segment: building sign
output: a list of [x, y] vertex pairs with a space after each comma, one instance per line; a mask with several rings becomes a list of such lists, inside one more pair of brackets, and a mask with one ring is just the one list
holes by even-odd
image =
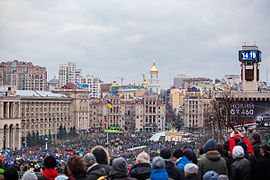
[[261, 62], [261, 51], [257, 50], [240, 50], [239, 53], [239, 61], [257, 61]]
[[77, 84], [77, 88], [88, 88], [89, 87], [88, 84], [84, 84], [76, 83]]
[[232, 118], [236, 120], [243, 120], [246, 122], [244, 123], [249, 123], [256, 122], [258, 127], [269, 127], [270, 125], [270, 102], [268, 101], [249, 101], [245, 102], [234, 102], [232, 103], [230, 113]]
[[201, 90], [199, 88], [193, 87], [191, 88], [187, 88], [186, 94], [191, 95], [200, 95], [201, 94]]

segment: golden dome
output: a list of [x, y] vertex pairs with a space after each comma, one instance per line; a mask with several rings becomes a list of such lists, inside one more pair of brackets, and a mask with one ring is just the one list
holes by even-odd
[[117, 89], [120, 87], [118, 85], [114, 80], [110, 87], [110, 91], [112, 87], [116, 88]]
[[142, 85], [143, 87], [147, 87], [148, 85], [147, 81], [146, 83], [146, 78], [144, 78], [144, 81]]
[[155, 65], [156, 65], [156, 61], [154, 59], [153, 64], [153, 66], [151, 70], [150, 69], [150, 74], [155, 74], [159, 72]]

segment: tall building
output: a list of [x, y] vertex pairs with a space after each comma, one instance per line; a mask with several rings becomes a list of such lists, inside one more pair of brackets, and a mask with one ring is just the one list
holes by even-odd
[[83, 85], [87, 85], [86, 87], [88, 88], [89, 92], [89, 97], [92, 98], [100, 98], [101, 96], [100, 79], [101, 78], [90, 75], [88, 75], [84, 77], [80, 77], [78, 80], [79, 83]]
[[21, 90], [35, 90], [42, 91], [47, 90], [47, 72], [45, 67], [35, 66], [30, 62], [29, 63], [16, 60], [15, 60], [11, 62], [1, 62], [0, 67], [0, 86], [12, 86], [16, 88], [14, 89]]
[[241, 72], [242, 88], [243, 92], [254, 92], [258, 91], [259, 79], [259, 64], [261, 61], [261, 53], [258, 48], [257, 46], [242, 46], [242, 50], [239, 51], [239, 60], [241, 63]]
[[150, 71], [150, 76], [148, 86], [148, 90], [149, 90], [155, 94], [161, 95], [160, 94], [160, 82], [158, 74], [159, 74], [159, 70], [156, 67], [156, 62], [154, 59], [153, 64], [153, 66]]
[[70, 82], [75, 83], [76, 83], [78, 79], [81, 75], [81, 71], [80, 69], [76, 69], [76, 67], [75, 63], [68, 62], [68, 64], [60, 64], [59, 69], [59, 87], [61, 87]]
[[186, 91], [186, 96], [184, 100], [184, 128], [190, 131], [197, 131], [205, 127], [204, 120], [205, 122], [205, 117], [210, 103], [212, 99], [211, 99], [207, 97], [203, 97], [200, 90], [194, 87], [187, 92]]
[[174, 87], [177, 88], [184, 88], [184, 80], [189, 79], [189, 77], [183, 74], [179, 74], [178, 76], [174, 77]]

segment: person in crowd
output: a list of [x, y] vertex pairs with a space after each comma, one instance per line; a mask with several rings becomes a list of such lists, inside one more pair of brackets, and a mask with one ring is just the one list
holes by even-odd
[[64, 170], [63, 173], [65, 174], [62, 174], [56, 177], [55, 180], [68, 180], [69, 179], [67, 169], [67, 165], [64, 166]]
[[241, 146], [243, 148], [245, 156], [244, 154], [244, 158], [245, 158], [250, 161], [251, 166], [249, 174], [250, 174], [250, 179], [256, 179], [256, 176], [254, 172], [255, 167], [256, 163], [256, 159], [258, 159], [253, 154], [247, 151], [247, 146], [245, 142], [239, 142], [237, 145]]
[[144, 180], [149, 178], [151, 173], [150, 157], [149, 156], [146, 152], [142, 151], [136, 158], [136, 161], [134, 166], [130, 169], [129, 174], [129, 176], [135, 178], [139, 180]]
[[165, 168], [166, 167], [165, 162], [165, 160], [161, 157], [155, 157], [152, 161], [152, 169], [150, 177], [151, 180], [169, 180], [169, 176]]
[[23, 180], [38, 180], [38, 178], [35, 173], [35, 172], [31, 170], [28, 170], [23, 174], [22, 179]]
[[111, 180], [135, 180], [137, 179], [128, 176], [128, 173], [126, 161], [124, 158], [120, 157], [121, 158], [117, 158], [113, 160], [112, 165], [112, 171], [111, 169], [109, 176], [108, 174], [108, 179]]
[[108, 164], [110, 164], [110, 160], [108, 151], [103, 147], [101, 146], [97, 146], [93, 148], [91, 152], [93, 153], [100, 168], [104, 168], [106, 170], [106, 174], [109, 174], [112, 169], [112, 167]]
[[252, 153], [253, 154], [254, 154], [254, 150], [251, 144], [246, 137], [244, 137], [242, 133], [239, 131], [238, 130], [236, 134], [234, 131], [233, 131], [230, 136], [229, 143], [229, 150], [232, 155], [232, 151], [235, 146], [241, 141], [245, 142], [247, 144], [248, 148], [248, 152]]
[[203, 180], [218, 180], [219, 175], [214, 171], [207, 171], [203, 176]]
[[19, 178], [18, 172], [17, 172], [16, 168], [12, 167], [8, 168], [7, 168], [4, 173], [4, 179], [7, 180], [18, 180]]
[[57, 165], [57, 162], [54, 156], [47, 156], [44, 160], [43, 165], [45, 169], [42, 173], [42, 175], [38, 177], [38, 179], [43, 180], [53, 180], [58, 176], [58, 172], [55, 169]]
[[68, 159], [67, 166], [67, 172], [70, 179], [81, 180], [87, 180], [88, 178], [86, 174], [86, 166], [83, 161], [79, 156], [75, 155], [73, 156], [72, 157]]
[[243, 149], [242, 147], [237, 145], [233, 149], [233, 157], [234, 161], [231, 166], [231, 180], [248, 180], [250, 179], [250, 175], [251, 163], [245, 158], [244, 157], [245, 154]]
[[256, 179], [263, 180], [269, 180], [270, 178], [270, 169], [269, 171], [270, 163], [270, 145], [266, 143], [263, 143], [260, 149], [260, 151], [261, 157], [258, 158], [256, 162], [255, 171]]
[[188, 158], [186, 155], [188, 154], [186, 150], [183, 154], [183, 155], [178, 161], [177, 159], [176, 165], [178, 169], [183, 170], [185, 165], [191, 163], [192, 163]]
[[194, 152], [191, 148], [186, 148], [188, 149], [184, 149], [183, 154], [185, 156], [189, 159], [188, 160], [195, 164], [197, 164], [198, 161]]
[[252, 134], [252, 146], [254, 150], [254, 153], [257, 159], [260, 157], [260, 148], [262, 144], [260, 136], [260, 134], [256, 132]]
[[180, 159], [183, 155], [183, 153], [182, 149], [179, 148], [177, 149], [173, 152], [173, 155], [172, 160], [174, 161], [175, 165], [179, 159], [180, 161]]
[[170, 158], [171, 158], [171, 150], [168, 148], [164, 148], [160, 151], [160, 155], [165, 161], [165, 167], [168, 174], [170, 178], [177, 180], [183, 180], [184, 178], [184, 174], [181, 170], [177, 169], [177, 168], [173, 162]]
[[193, 163], [188, 163], [190, 164], [185, 165], [184, 170], [184, 175], [185, 173], [184, 179], [187, 180], [200, 180], [199, 176], [198, 175], [198, 167], [197, 165]]
[[202, 157], [198, 162], [199, 171], [198, 173], [199, 177], [201, 177], [208, 171], [214, 171], [220, 175], [228, 175], [227, 167], [226, 165], [226, 161], [222, 158], [220, 154], [217, 150], [217, 144], [216, 140], [212, 139], [210, 139], [204, 144], [204, 148], [205, 156]]
[[106, 176], [107, 175], [105, 169], [100, 167], [99, 166], [94, 155], [91, 153], [87, 153], [84, 157], [84, 162], [86, 166], [86, 172], [88, 175], [88, 179], [91, 180], [95, 180], [102, 176]]

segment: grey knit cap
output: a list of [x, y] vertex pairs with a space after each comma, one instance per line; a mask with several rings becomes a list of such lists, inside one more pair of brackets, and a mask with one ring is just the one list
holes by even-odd
[[84, 160], [83, 158], [85, 164], [87, 165], [85, 166], [90, 166], [94, 164], [95, 162], [96, 164], [96, 159], [94, 155], [92, 153], [88, 153], [84, 156]]

